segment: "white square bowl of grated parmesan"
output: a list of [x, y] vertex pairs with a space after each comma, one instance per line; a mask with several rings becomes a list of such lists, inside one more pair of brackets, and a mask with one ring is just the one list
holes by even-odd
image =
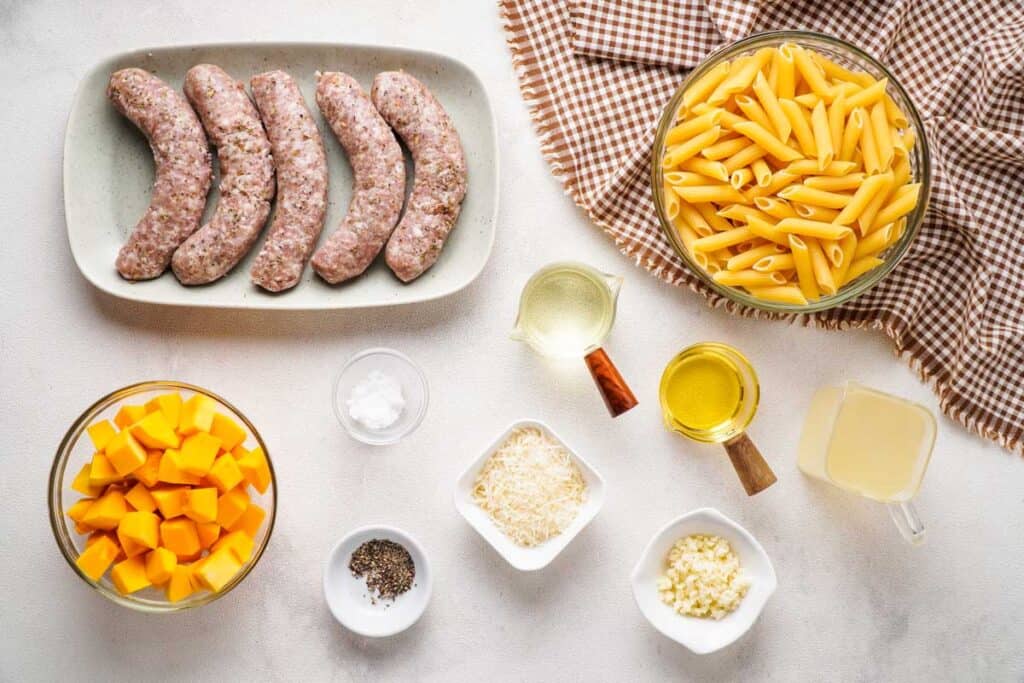
[[537, 571], [548, 565], [598, 513], [605, 500], [605, 484], [600, 475], [544, 423], [536, 420], [520, 420], [508, 427], [458, 478], [454, 498], [456, 508], [471, 526], [513, 567], [522, 571]]
[[[740, 525], [713, 508], [701, 508], [680, 516], [663, 527], [647, 545], [631, 576], [634, 597], [641, 612], [658, 631], [698, 654], [711, 653], [731, 644], [747, 632], [755, 622], [777, 586], [775, 571], [766, 552], [753, 536]], [[684, 583], [678, 590], [688, 595], [675, 606], [664, 600], [670, 573], [670, 553], [679, 567], [690, 559], [706, 576], [676, 577]], [[739, 569], [738, 576], [713, 576], [719, 568], [733, 574], [734, 566], [729, 566], [738, 559]], [[714, 567], [706, 554], [720, 555], [722, 567]], [[692, 596], [693, 591], [723, 594]], [[700, 617], [684, 615], [686, 611], [705, 614]], [[679, 558], [685, 552], [693, 554], [692, 558]], [[687, 543], [694, 535], [700, 540]]]

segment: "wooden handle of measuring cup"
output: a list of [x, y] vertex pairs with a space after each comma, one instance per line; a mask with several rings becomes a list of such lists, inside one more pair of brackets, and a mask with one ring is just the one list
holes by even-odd
[[585, 356], [585, 361], [610, 413], [613, 418], [629, 410], [638, 404], [637, 399], [605, 351], [600, 347]]
[[743, 433], [724, 443], [725, 448], [736, 472], [742, 483], [748, 496], [752, 496], [766, 489], [777, 481], [776, 477], [768, 464], [747, 434]]

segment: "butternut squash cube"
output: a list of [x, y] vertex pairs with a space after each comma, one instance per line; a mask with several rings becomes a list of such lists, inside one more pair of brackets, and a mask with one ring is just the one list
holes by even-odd
[[178, 563], [173, 569], [167, 587], [167, 599], [172, 602], [177, 602], [191, 595], [196, 590], [193, 584], [192, 570], [190, 565]]
[[123, 558], [130, 558], [145, 554], [149, 549], [144, 545], [124, 536], [119, 526], [116, 535], [122, 551], [121, 554]]
[[120, 429], [124, 430], [137, 421], [146, 415], [146, 410], [144, 406], [140, 405], [134, 405], [126, 404], [121, 406], [117, 414], [115, 415], [114, 422]]
[[151, 585], [146, 572], [146, 563], [144, 557], [131, 557], [115, 565], [111, 572], [111, 579], [118, 591], [124, 595], [130, 594], [147, 587]]
[[243, 565], [227, 547], [209, 555], [200, 562], [194, 570], [196, 577], [204, 587], [214, 592], [219, 592], [238, 572]]
[[215, 522], [217, 515], [217, 488], [192, 488], [187, 491], [183, 511], [186, 517], [198, 523]]
[[200, 483], [200, 477], [185, 471], [182, 466], [182, 460], [179, 451], [172, 449], [167, 449], [161, 457], [158, 467], [158, 480], [166, 483], [196, 485]]
[[147, 452], [132, 435], [129, 431], [121, 431], [113, 437], [104, 449], [104, 453], [116, 472], [123, 477], [142, 466], [147, 461]]
[[255, 504], [250, 504], [242, 515], [229, 529], [229, 531], [243, 531], [251, 537], [255, 538], [261, 526], [266, 514], [263, 508]]
[[236, 523], [241, 517], [248, 507], [250, 499], [248, 494], [242, 486], [233, 489], [221, 495], [218, 501], [217, 524], [222, 527], [227, 528]]
[[221, 446], [221, 440], [205, 432], [198, 432], [186, 438], [181, 445], [180, 454], [181, 469], [190, 474], [202, 477], [208, 473], [213, 464]]
[[81, 522], [95, 529], [111, 530], [116, 528], [122, 519], [127, 513], [127, 505], [123, 494], [119, 489], [112, 488], [107, 490], [104, 494], [93, 502], [83, 516]]
[[180, 393], [176, 392], [162, 394], [155, 397], [145, 404], [146, 412], [162, 412], [166, 420], [173, 430], [178, 428], [183, 400]]
[[220, 413], [215, 413], [212, 422], [210, 433], [214, 436], [221, 440], [223, 450], [230, 451], [244, 442], [247, 435], [245, 430], [236, 422], [232, 418]]
[[266, 492], [271, 482], [271, 478], [269, 464], [261, 447], [257, 447], [240, 457], [237, 462], [246, 480], [262, 494]]
[[118, 546], [107, 534], [100, 534], [86, 542], [86, 547], [76, 560], [76, 564], [83, 573], [94, 581], [99, 581], [121, 550]]
[[156, 488], [150, 490], [150, 494], [153, 498], [161, 515], [165, 520], [174, 518], [183, 514], [186, 496], [189, 489], [184, 486], [176, 486], [178, 487]]
[[95, 500], [91, 498], [84, 498], [79, 500], [67, 509], [66, 514], [68, 517], [77, 523], [81, 523], [90, 507]]
[[88, 497], [96, 497], [103, 492], [103, 487], [92, 485], [90, 479], [91, 467], [91, 463], [86, 463], [79, 471], [73, 480], [71, 486], [73, 490]]
[[90, 467], [89, 480], [90, 486], [102, 489], [110, 484], [121, 480], [122, 478], [117, 472], [107, 457], [102, 453], [97, 453], [93, 455]]
[[218, 542], [213, 545], [212, 552], [216, 552], [222, 549], [228, 549], [236, 558], [240, 563], [245, 564], [251, 558], [254, 548], [254, 543], [253, 538], [243, 531], [233, 531], [220, 538]]
[[93, 424], [87, 428], [88, 435], [94, 446], [96, 451], [102, 451], [111, 438], [117, 433], [115, 429], [108, 420], [103, 420]]
[[146, 558], [146, 572], [148, 580], [154, 585], [161, 585], [168, 581], [177, 565], [177, 556], [167, 548], [159, 547], [150, 552]]
[[205, 523], [197, 523], [197, 531], [201, 549], [206, 549], [211, 547], [218, 539], [220, 535], [220, 526], [215, 522], [209, 522]]
[[181, 558], [193, 555], [201, 550], [195, 522], [190, 519], [173, 519], [160, 523], [161, 544]]
[[212, 427], [213, 419], [217, 407], [215, 402], [210, 398], [201, 394], [195, 394], [183, 403], [181, 410], [178, 428], [178, 433], [184, 436], [192, 435], [198, 432], [209, 432]]
[[136, 511], [126, 513], [120, 522], [118, 528], [119, 536], [127, 538], [150, 549], [156, 548], [159, 543], [160, 537], [159, 532], [160, 518], [152, 512]]
[[234, 458], [228, 454], [224, 454], [217, 458], [206, 476], [221, 492], [225, 492], [235, 487], [244, 480], [242, 472]]
[[125, 499], [135, 510], [145, 512], [152, 512], [157, 509], [157, 503], [150, 493], [148, 488], [141, 482], [137, 482], [134, 487], [125, 494]]
[[135, 423], [131, 424], [130, 431], [131, 435], [147, 448], [155, 449], [179, 448], [182, 439], [174, 430], [162, 412], [151, 412]]
[[142, 483], [148, 488], [155, 486], [159, 480], [159, 467], [162, 456], [162, 452], [157, 450], [151, 450], [147, 452], [147, 460], [143, 465], [132, 473], [132, 476]]

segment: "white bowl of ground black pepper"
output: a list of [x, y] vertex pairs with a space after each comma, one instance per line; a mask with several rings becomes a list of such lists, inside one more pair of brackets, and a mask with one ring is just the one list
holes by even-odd
[[426, 555], [422, 548], [409, 534], [395, 527], [374, 525], [355, 529], [339, 541], [329, 554], [324, 567], [323, 585], [326, 602], [334, 618], [349, 630], [366, 637], [387, 637], [403, 631], [415, 624], [428, 606], [432, 589], [432, 577]]

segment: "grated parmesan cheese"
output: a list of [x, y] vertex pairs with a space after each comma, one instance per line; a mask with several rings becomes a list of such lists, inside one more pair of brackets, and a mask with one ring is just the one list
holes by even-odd
[[486, 462], [475, 480], [472, 496], [474, 501], [510, 539], [519, 545], [529, 547], [538, 545], [563, 532], [575, 518], [586, 499], [586, 486], [581, 473], [566, 449], [538, 428], [527, 427], [516, 429]]
[[744, 576], [737, 557], [728, 541], [715, 535], [694, 534], [677, 540], [670, 550], [667, 559], [666, 573], [658, 579], [657, 586], [662, 602], [672, 607], [677, 613], [688, 616], [720, 619], [737, 608], [747, 592], [750, 583]]

